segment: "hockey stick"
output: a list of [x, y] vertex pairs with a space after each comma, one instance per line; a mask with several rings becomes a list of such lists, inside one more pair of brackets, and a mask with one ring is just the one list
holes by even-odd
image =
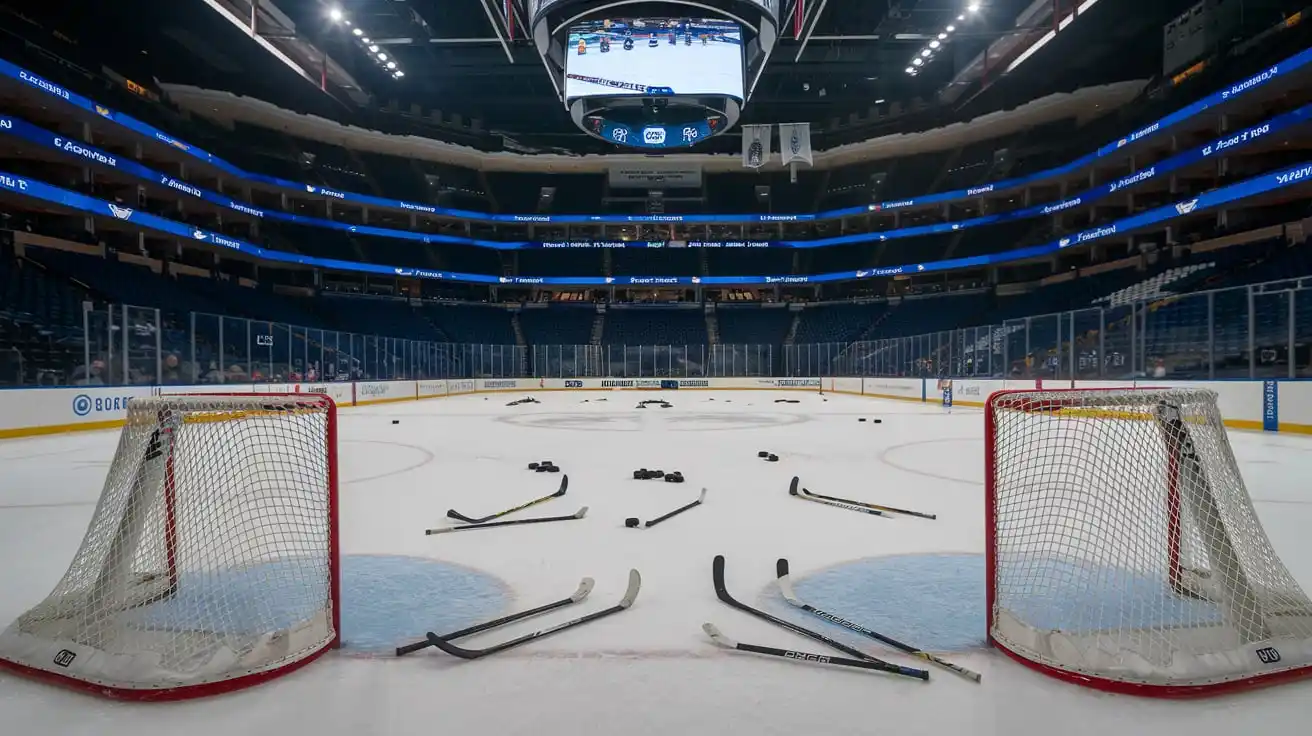
[[862, 506], [852, 505], [824, 499], [805, 494], [799, 491], [799, 478], [794, 476], [790, 484], [789, 494], [802, 500], [812, 501], [817, 503], [876, 516], [889, 517], [889, 514], [879, 510]]
[[722, 647], [740, 651], [779, 657], [800, 662], [808, 662], [878, 671], [887, 671], [880, 663], [870, 661], [802, 652], [758, 645], [740, 643], [726, 636], [713, 624], [705, 623], [702, 628], [710, 637], [714, 643]]
[[785, 600], [792, 605], [823, 619], [883, 643], [912, 656], [918, 657], [938, 665], [976, 682], [981, 680], [981, 674], [946, 661], [936, 656], [861, 626], [836, 615], [809, 605], [797, 597], [791, 585], [788, 559], [780, 558], [777, 563], [778, 584]]
[[875, 665], [872, 669], [926, 680], [930, 677], [927, 671], [894, 664], [880, 659], [831, 638], [825, 635], [803, 627], [742, 603], [732, 597], [725, 587], [724, 576], [725, 559], [723, 555], [717, 555], [713, 561], [713, 581], [717, 596], [723, 602], [739, 610], [750, 614], [798, 634], [826, 644], [839, 651]]
[[624, 596], [617, 605], [532, 633], [484, 649], [466, 649], [457, 646], [431, 632], [427, 634], [429, 643], [447, 653], [463, 659], [476, 659], [521, 645], [628, 609], [637, 598], [641, 585], [641, 577], [637, 569], [632, 569], [629, 574], [628, 586]]
[[565, 516], [543, 517], [471, 525], [429, 529], [425, 530], [425, 535], [432, 535], [446, 533], [477, 530], [515, 525], [544, 523], [582, 519], [587, 515], [588, 507], [584, 506], [574, 514]]
[[[545, 613], [584, 600], [593, 589], [594, 583], [592, 578], [585, 576], [574, 594], [569, 597], [541, 606], [482, 623], [439, 637], [448, 641], [469, 636]], [[401, 646], [396, 648], [396, 656], [400, 657], [432, 646], [431, 641], [425, 640]]]
[[879, 511], [914, 516], [932, 520], [937, 518], [935, 514], [931, 514], [892, 507], [874, 503], [851, 500], [814, 493], [805, 488], [800, 488], [801, 493], [809, 497], [873, 509]]
[[482, 524], [552, 499], [563, 496], [567, 492], [569, 477], [563, 474], [559, 488], [556, 492], [528, 502], [516, 507], [479, 518], [471, 518], [452, 509], [448, 510], [446, 515], [450, 518], [463, 522], [473, 524]]
[[707, 490], [703, 488], [698, 499], [677, 509], [644, 523], [644, 528], [649, 528], [654, 526], [663, 521], [702, 504], [705, 499]]

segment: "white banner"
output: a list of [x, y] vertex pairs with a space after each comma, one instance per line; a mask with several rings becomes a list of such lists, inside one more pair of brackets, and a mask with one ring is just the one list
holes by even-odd
[[770, 147], [771, 141], [771, 125], [743, 125], [742, 158], [743, 167], [754, 169], [762, 167], [768, 163], [771, 155]]
[[800, 161], [813, 166], [812, 148], [809, 123], [779, 124], [781, 155], [783, 164], [788, 164]]
[[611, 166], [608, 170], [609, 183], [612, 188], [627, 189], [636, 189], [702, 188], [702, 171], [700, 167], [692, 166], [646, 163], [638, 165]]

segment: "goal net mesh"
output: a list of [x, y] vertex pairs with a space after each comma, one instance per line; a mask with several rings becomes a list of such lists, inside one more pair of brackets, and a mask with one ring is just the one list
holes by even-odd
[[1207, 687], [1283, 674], [1312, 664], [1312, 604], [1279, 559], [1260, 522], [1242, 480], [1211, 390], [1010, 391], [990, 397], [987, 412], [990, 638], [1005, 649], [1044, 668], [1081, 676], [1093, 682], [1172, 687]]
[[0, 661], [113, 690], [164, 690], [217, 683], [276, 671], [313, 655], [334, 643], [334, 538], [330, 434], [335, 410], [325, 396], [169, 396], [132, 401], [104, 487], [83, 541], [62, 580], [45, 600], [21, 616], [0, 637]]

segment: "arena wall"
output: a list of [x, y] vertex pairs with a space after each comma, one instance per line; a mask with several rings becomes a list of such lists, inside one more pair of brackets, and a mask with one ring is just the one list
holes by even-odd
[[187, 393], [316, 393], [328, 395], [342, 408], [481, 393], [532, 395], [539, 392], [592, 391], [759, 390], [824, 392], [929, 404], [943, 405], [947, 394], [953, 407], [979, 408], [991, 392], [1004, 389], [1061, 388], [1113, 388], [1182, 386], [1210, 388], [1218, 393], [1220, 410], [1229, 428], [1312, 434], [1312, 381], [1234, 381], [1188, 382], [1153, 380], [1131, 381], [1060, 381], [955, 379], [951, 381], [915, 378], [846, 378], [713, 378], [685, 379], [603, 378], [563, 379], [470, 379], [271, 384], [233, 384], [196, 386], [23, 388], [0, 390], [0, 439], [117, 428], [122, 425], [129, 400], [148, 396]]

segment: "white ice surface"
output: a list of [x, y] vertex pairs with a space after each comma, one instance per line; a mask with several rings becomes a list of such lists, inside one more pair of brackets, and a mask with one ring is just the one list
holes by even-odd
[[[697, 37], [689, 47], [680, 36], [676, 45], [669, 45], [665, 37], [661, 35], [659, 47], [649, 47], [646, 37], [637, 41], [633, 50], [624, 51], [622, 40], [612, 40], [611, 51], [602, 54], [597, 44], [590, 44], [586, 54], [578, 55], [576, 42], [567, 48], [566, 73], [650, 86], [671, 87], [677, 95], [727, 95], [742, 99], [744, 95], [742, 45], [713, 41], [704, 46]], [[595, 95], [642, 95], [641, 91], [620, 89], [567, 77], [565, 81], [565, 95], [567, 99]]]
[[[990, 651], [953, 653], [950, 658], [985, 675], [979, 686], [934, 670], [931, 683], [804, 665], [719, 650], [700, 629], [708, 620], [739, 641], [821, 652], [825, 649], [718, 603], [710, 584], [710, 561], [717, 552], [727, 555], [729, 588], [753, 604], [773, 579], [775, 558], [791, 557], [795, 577], [848, 560], [890, 554], [982, 551], [982, 418], [979, 411], [800, 393], [800, 405], [774, 404], [780, 394], [669, 392], [675, 409], [633, 409], [651, 393], [540, 394], [541, 405], [504, 407], [514, 396], [476, 396], [345, 410], [341, 414], [342, 552], [427, 556], [477, 568], [505, 580], [524, 606], [569, 595], [584, 575], [598, 580], [590, 600], [555, 615], [562, 619], [610, 605], [622, 595], [629, 567], [642, 570], [643, 592], [631, 611], [480, 661], [462, 662], [433, 651], [401, 660], [360, 658], [334, 652], [294, 675], [251, 690], [195, 702], [162, 705], [116, 704], [0, 673], [0, 732], [7, 734], [225, 736], [236, 734], [483, 734], [509, 736], [756, 734], [986, 734], [998, 736], [1301, 733], [1312, 715], [1312, 684], [1301, 683], [1216, 700], [1172, 702], [1107, 695], [1050, 680]], [[82, 537], [117, 437], [106, 432], [0, 442], [0, 620], [1, 626], [44, 597], [63, 572]], [[1312, 585], [1312, 497], [1306, 480], [1312, 467], [1312, 439], [1237, 432], [1230, 437], [1267, 531], [1288, 567], [1304, 586]], [[568, 513], [590, 505], [585, 521], [426, 537], [421, 529], [443, 523], [447, 507], [479, 513], [513, 505], [558, 479], [525, 471], [526, 462], [553, 459], [572, 478], [568, 495], [534, 510]], [[940, 514], [937, 523], [879, 519], [791, 499], [785, 489], [795, 473], [809, 485]], [[648, 519], [692, 500], [703, 485], [710, 489], [706, 504], [649, 531], [623, 528], [627, 516]], [[552, 616], [461, 642], [477, 647], [542, 627]], [[685, 485], [630, 479], [635, 467], [683, 471]], [[868, 649], [901, 663], [916, 663], [872, 644]], [[777, 452], [779, 464], [756, 459], [758, 449]], [[883, 424], [857, 423], [858, 416], [883, 417]]]

